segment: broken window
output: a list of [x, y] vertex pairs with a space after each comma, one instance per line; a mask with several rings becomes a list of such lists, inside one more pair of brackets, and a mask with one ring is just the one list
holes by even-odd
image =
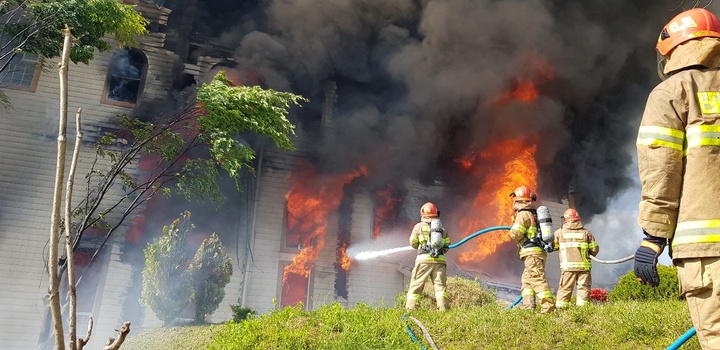
[[[38, 82], [40, 70], [36, 69], [38, 59], [37, 55], [19, 52], [15, 54], [5, 68], [0, 74], [0, 84], [4, 87], [21, 90], [34, 92]], [[9, 55], [0, 61], [0, 67], [4, 66], [10, 56]]]
[[106, 103], [129, 107], [137, 105], [143, 90], [147, 68], [147, 59], [145, 55], [141, 50], [135, 49], [123, 49], [114, 53], [110, 61], [103, 97], [103, 102]]

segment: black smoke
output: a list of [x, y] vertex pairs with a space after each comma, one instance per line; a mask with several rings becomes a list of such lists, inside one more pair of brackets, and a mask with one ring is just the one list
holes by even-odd
[[[646, 96], [656, 83], [654, 43], [660, 28], [674, 15], [695, 3], [615, 0], [596, 2], [488, 0], [353, 0], [305, 1], [166, 0], [158, 3], [172, 9], [168, 29], [179, 37], [210, 38], [227, 49], [242, 68], [261, 73], [268, 88], [297, 93], [312, 99], [308, 110], [300, 114], [302, 125], [317, 125], [327, 81], [336, 83], [338, 97], [334, 115], [337, 134], [324, 140], [315, 153], [325, 171], [341, 171], [362, 164], [372, 164], [370, 174], [378, 185], [399, 178], [426, 180], [444, 179], [449, 185], [462, 183], [451, 161], [464, 153], [470, 143], [481, 147], [498, 140], [538, 133], [539, 195], [559, 198], [573, 185], [577, 204], [586, 220], [605, 211], [609, 200], [632, 184], [628, 169], [634, 164], [630, 153]], [[536, 80], [540, 95], [534, 103], [511, 102], [498, 109], [493, 103], [522, 79]], [[537, 79], [544, 65], [552, 67], [552, 79]], [[197, 48], [185, 53], [190, 60], [207, 53]]]

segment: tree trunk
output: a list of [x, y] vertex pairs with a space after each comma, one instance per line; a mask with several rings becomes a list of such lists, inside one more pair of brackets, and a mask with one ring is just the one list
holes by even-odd
[[[68, 275], [69, 305], [69, 346], [70, 350], [77, 350], [76, 323], [76, 309], [77, 301], [73, 247], [73, 241], [71, 231], [71, 218], [72, 206], [71, 202], [73, 190], [75, 172], [82, 140], [81, 123], [81, 108], [78, 108], [76, 115], [76, 139], [70, 168], [68, 176], [65, 197], [65, 230], [67, 266]], [[90, 328], [88, 334], [92, 333]], [[69, 35], [68, 31], [65, 35]]]
[[65, 168], [67, 116], [67, 77], [70, 49], [70, 30], [66, 26], [65, 33], [65, 37], [62, 56], [59, 66], [60, 86], [60, 109], [58, 137], [58, 147], [56, 165], [56, 170], [51, 221], [50, 244], [48, 261], [50, 306], [53, 320], [56, 346], [56, 350], [65, 350], [65, 345], [61, 310], [59, 296], [59, 282], [57, 278], [58, 268], [58, 251], [60, 232], [60, 211], [62, 196], [62, 187]]

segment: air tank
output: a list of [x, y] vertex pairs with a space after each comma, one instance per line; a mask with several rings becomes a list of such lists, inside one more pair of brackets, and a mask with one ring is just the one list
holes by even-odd
[[537, 215], [541, 237], [544, 242], [550, 244], [554, 241], [554, 231], [552, 225], [552, 220], [548, 206], [539, 206], [537, 209]]

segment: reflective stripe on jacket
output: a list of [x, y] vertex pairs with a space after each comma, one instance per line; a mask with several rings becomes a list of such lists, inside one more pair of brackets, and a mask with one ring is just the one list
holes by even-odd
[[[650, 235], [663, 238], [672, 239], [672, 254], [674, 259], [716, 256], [720, 256], [720, 185], [717, 177], [720, 172], [720, 71], [719, 67], [705, 68], [695, 68], [680, 71], [661, 83], [650, 93], [638, 133], [637, 144], [639, 173], [642, 187], [642, 200], [640, 204], [638, 223]], [[701, 57], [704, 52], [693, 52]]]
[[409, 241], [410, 244], [413, 248], [418, 250], [418, 254], [415, 261], [417, 262], [440, 263], [446, 263], [444, 253], [448, 248], [450, 244], [450, 240], [447, 229], [443, 228], [442, 238], [443, 246], [443, 252], [435, 258], [430, 255], [430, 253], [423, 252], [422, 247], [430, 242], [430, 227], [429, 222], [433, 219], [429, 218], [422, 218], [420, 222], [415, 225], [412, 231]]
[[561, 270], [566, 271], [586, 271], [591, 269], [591, 262], [588, 257], [597, 255], [599, 251], [599, 247], [594, 237], [591, 232], [584, 228], [580, 221], [565, 222], [562, 228], [556, 230], [553, 245], [559, 252], [560, 266]]
[[518, 210], [515, 216], [513, 224], [510, 230], [510, 237], [518, 244], [519, 250], [519, 257], [523, 257], [532, 254], [548, 254], [540, 247], [528, 241], [536, 237], [538, 232], [538, 229], [535, 217], [532, 212], [529, 205], [525, 208]]

